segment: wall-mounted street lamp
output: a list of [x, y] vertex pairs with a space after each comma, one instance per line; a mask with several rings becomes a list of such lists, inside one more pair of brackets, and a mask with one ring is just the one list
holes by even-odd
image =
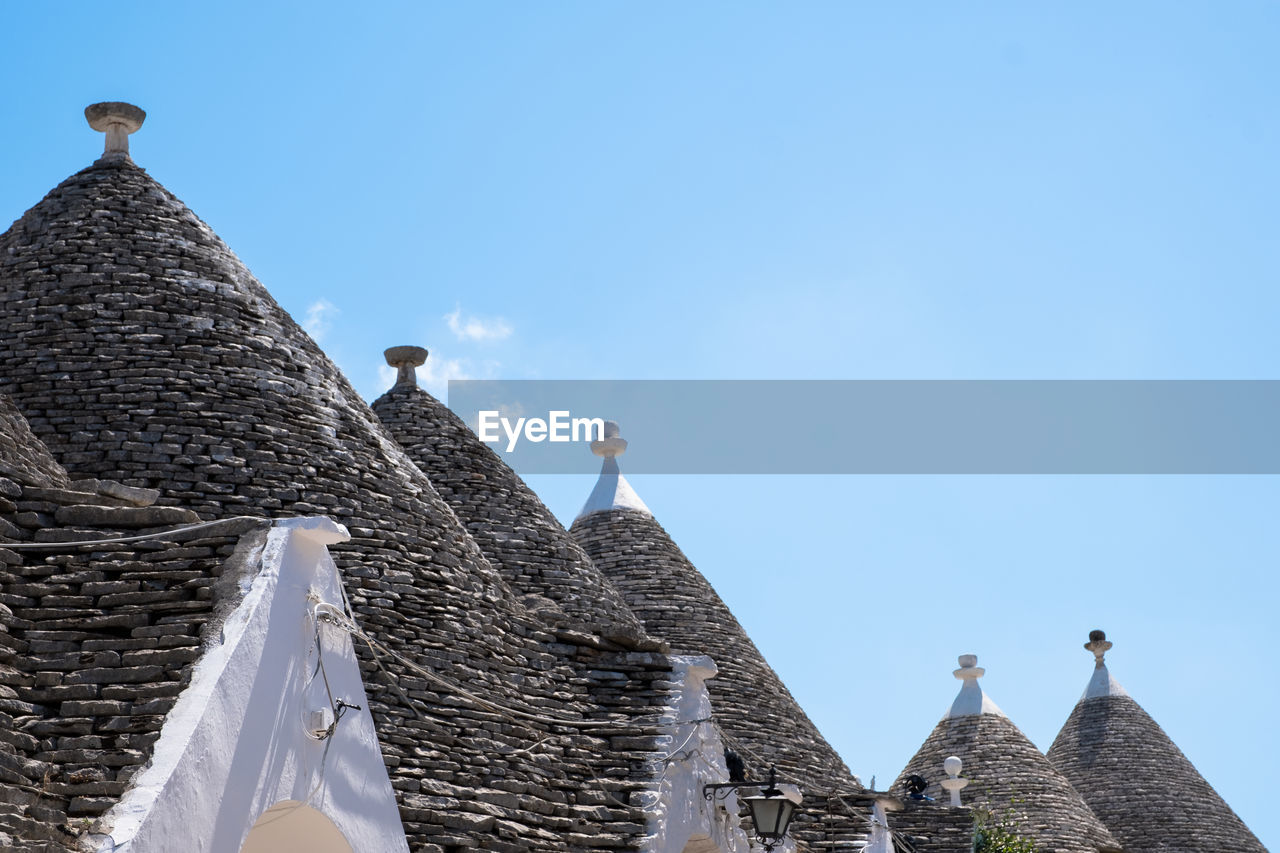
[[708, 799], [713, 799], [719, 790], [747, 787], [764, 787], [758, 795], [740, 798], [747, 807], [751, 817], [756, 837], [763, 844], [765, 851], [771, 851], [785, 836], [795, 812], [797, 801], [778, 789], [776, 782], [776, 770], [771, 766], [768, 784], [743, 780], [726, 783], [704, 785], [704, 796]]

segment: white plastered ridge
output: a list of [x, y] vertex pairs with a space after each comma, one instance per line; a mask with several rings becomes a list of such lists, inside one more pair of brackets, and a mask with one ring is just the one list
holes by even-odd
[[1095, 668], [1094, 672], [1081, 698], [1082, 702], [1084, 700], [1109, 696], [1129, 696], [1127, 692], [1110, 673], [1106, 665], [1100, 662]]
[[605, 457], [599, 479], [577, 517], [580, 518], [596, 512], [614, 510], [633, 510], [652, 516], [652, 513], [622, 474], [614, 457]]
[[979, 679], [985, 674], [985, 669], [977, 666], [977, 655], [967, 654], [959, 656], [958, 661], [961, 667], [953, 671], [954, 676], [964, 682], [956, 698], [943, 718], [948, 719], [960, 717], [987, 714], [1008, 717], [985, 693], [979, 683]]
[[[287, 800], [305, 803], [330, 819], [354, 850], [408, 851], [394, 794], [387, 776], [350, 636], [328, 627], [318, 632], [311, 610], [317, 600], [343, 609], [341, 581], [326, 546], [349, 539], [346, 528], [324, 517], [278, 521], [270, 531], [258, 568], [241, 603], [225, 620], [222, 643], [208, 650], [196, 664], [191, 681], [167, 717], [149, 763], [134, 779], [124, 795], [86, 839], [85, 849], [108, 853], [182, 850], [197, 853], [234, 853], [239, 850], [256, 819], [273, 805]], [[361, 708], [347, 711], [326, 741], [308, 735], [303, 724], [319, 699], [307, 677], [317, 665], [316, 634], [320, 633], [324, 665], [333, 695]]]
[[671, 656], [675, 688], [664, 721], [663, 749], [668, 757], [652, 769], [659, 780], [655, 803], [645, 809], [649, 814], [648, 833], [641, 848], [647, 853], [683, 853], [688, 850], [703, 853], [750, 853], [750, 843], [740, 825], [737, 795], [731, 790], [709, 800], [704, 794], [704, 785], [727, 782], [729, 775], [724, 756], [725, 746], [711, 720], [711, 704], [705, 681], [716, 674], [718, 668], [707, 656]]

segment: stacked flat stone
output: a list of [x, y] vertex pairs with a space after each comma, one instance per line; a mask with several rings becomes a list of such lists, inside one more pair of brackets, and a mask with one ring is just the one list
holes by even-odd
[[603, 574], [611, 580], [650, 633], [668, 642], [675, 653], [710, 655], [719, 668], [719, 674], [708, 683], [716, 723], [755, 773], [766, 773], [770, 764], [777, 766], [779, 776], [799, 785], [807, 793], [861, 790], [861, 786], [780, 680], [706, 578], [689, 561], [660, 524], [646, 511], [609, 507], [588, 513], [575, 520], [570, 531]]
[[353, 541], [332, 548], [358, 621], [391, 649], [499, 705], [559, 718], [616, 719], [618, 727], [587, 736], [572, 726], [514, 719], [476, 706], [392, 659], [382, 661], [397, 683], [392, 687], [360, 644], [369, 699], [411, 847], [433, 853], [456, 847], [510, 851], [634, 847], [644, 835], [644, 795], [654, 784], [651, 763], [661, 743], [654, 718], [668, 706], [672, 670], [664, 655], [620, 650], [590, 633], [551, 632], [524, 608], [425, 477], [392, 440], [335, 367], [203, 222], [128, 158], [105, 158], [63, 182], [0, 238], [0, 380], [37, 433], [74, 476], [156, 489], [162, 505], [191, 508], [205, 518], [326, 514], [350, 528]]
[[[1048, 758], [1071, 783], [1129, 853], [1209, 853], [1223, 850], [1264, 853], [1265, 848], [1154, 720], [1115, 682], [1098, 652], [1095, 670], [1088, 686], [1048, 752]], [[1100, 631], [1089, 645], [1110, 645]]]
[[959, 697], [906, 766], [891, 790], [905, 792], [906, 777], [917, 774], [929, 782], [924, 795], [945, 802], [948, 795], [940, 785], [945, 759], [955, 755], [963, 761], [963, 776], [971, 781], [964, 791], [964, 805], [982, 807], [1001, 815], [1011, 809], [1023, 834], [1034, 839], [1043, 849], [1057, 853], [1097, 853], [1122, 849], [1118, 843], [1069, 782], [977, 686], [977, 676], [963, 672], [970, 668], [981, 674], [972, 656], [962, 656], [957, 676], [966, 678]]
[[890, 825], [896, 836], [905, 840], [917, 853], [972, 853], [975, 825], [973, 813], [967, 808], [954, 808], [944, 804], [906, 799], [902, 811], [889, 813]]
[[[226, 522], [189, 535], [178, 545], [171, 540], [168, 525], [196, 520], [195, 514], [178, 508], [148, 506], [155, 494], [100, 481], [71, 481], [16, 413], [0, 398], [0, 462], [8, 476], [0, 477], [0, 533], [8, 542], [49, 543], [48, 549], [22, 550], [0, 547], [0, 846], [24, 849], [72, 849], [88, 823], [112, 805], [145, 762], [169, 709], [186, 683], [208, 630], [239, 596], [235, 576], [265, 523]], [[127, 545], [110, 542], [126, 535], [156, 536], [153, 540]], [[7, 439], [21, 437], [21, 447]]]
[[33, 486], [64, 487], [68, 481], [67, 473], [54, 459], [42, 442], [33, 435], [26, 420], [6, 395], [0, 394], [0, 476]]
[[520, 477], [453, 412], [412, 382], [400, 382], [371, 404], [374, 412], [448, 503], [482, 551], [527, 605], [550, 624], [575, 625], [631, 648], [641, 644], [657, 648], [613, 585], [600, 574], [583, 550]]

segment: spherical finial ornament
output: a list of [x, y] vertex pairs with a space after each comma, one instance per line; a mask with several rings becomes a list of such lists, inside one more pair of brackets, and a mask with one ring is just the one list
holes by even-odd
[[961, 667], [966, 668], [974, 667], [977, 663], [977, 656], [973, 654], [963, 654], [957, 657], [958, 663]]
[[944, 761], [943, 767], [948, 778], [942, 780], [940, 784], [943, 789], [949, 792], [950, 798], [950, 806], [955, 807], [962, 807], [960, 792], [969, 785], [970, 780], [958, 777], [963, 765], [959, 756], [948, 756]]
[[1089, 638], [1090, 642], [1098, 642], [1106, 640], [1106, 635], [1104, 631], [1099, 629], [1095, 629], [1089, 632]]

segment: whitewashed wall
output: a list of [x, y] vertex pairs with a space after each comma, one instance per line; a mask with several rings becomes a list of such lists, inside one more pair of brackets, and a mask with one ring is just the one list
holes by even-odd
[[349, 539], [346, 529], [324, 517], [279, 521], [272, 528], [245, 597], [223, 624], [223, 642], [207, 651], [195, 667], [193, 679], [169, 715], [154, 750], [152, 763], [139, 774], [120, 802], [105, 815], [94, 848], [102, 852], [159, 853], [238, 853], [258, 817], [278, 802], [294, 801], [322, 813], [356, 851], [408, 851], [397, 808], [381, 755], [349, 633], [330, 625], [321, 628], [325, 668], [333, 695], [362, 708], [346, 712], [329, 741], [310, 738], [304, 729], [307, 712], [329, 705], [321, 678], [312, 679], [317, 657], [312, 609], [316, 599], [342, 607], [341, 583], [326, 546]]

